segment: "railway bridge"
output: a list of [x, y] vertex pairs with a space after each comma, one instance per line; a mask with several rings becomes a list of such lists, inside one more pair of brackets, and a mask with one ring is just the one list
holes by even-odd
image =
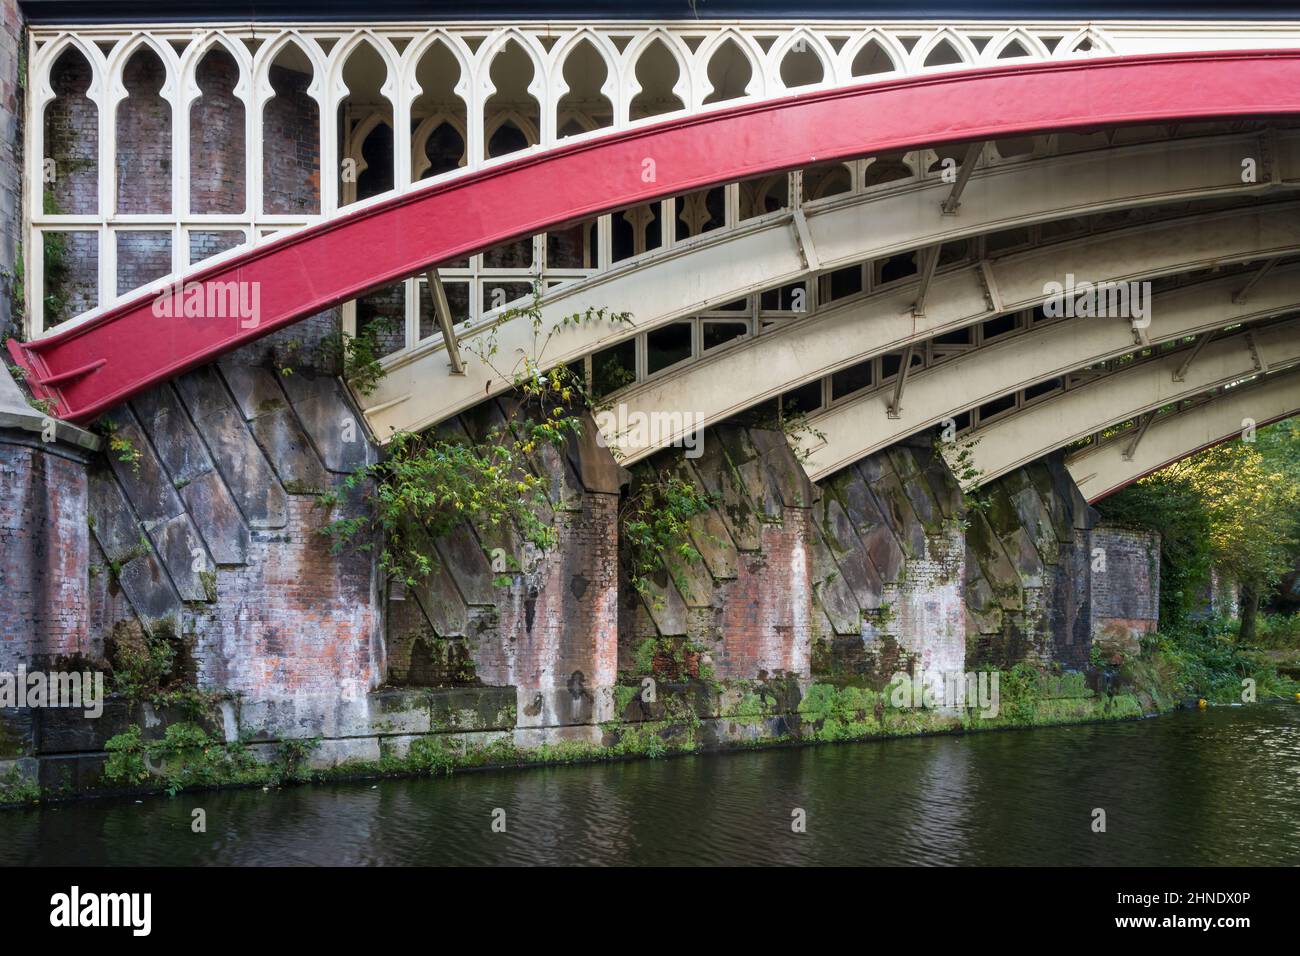
[[[3, 668], [108, 658], [163, 642], [188, 682], [229, 695], [222, 733], [325, 738], [322, 760], [379, 759], [425, 734], [600, 742], [629, 714], [626, 689], [647, 675], [714, 682], [703, 733], [714, 743], [790, 733], [799, 698], [816, 681], [878, 683], [897, 671], [936, 675], [1024, 660], [1083, 668], [1098, 639], [1132, 643], [1156, 626], [1158, 540], [1098, 525], [1092, 503], [1156, 469], [1300, 408], [1300, 26], [1245, 3], [1174, 20], [1158, 9], [938, 9], [909, 14], [872, 4], [649, 3], [638, 10], [516, 3], [480, 19], [439, 2], [196, 4], [3, 0], [7, 154], [3, 161], [9, 379], [3, 385]], [[432, 571], [410, 583], [389, 579], [370, 550], [330, 551], [320, 499], [410, 433], [475, 440], [509, 415], [519, 369], [569, 367], [595, 399], [582, 436], [531, 453], [553, 545], [532, 554], [520, 529], [466, 521], [427, 544]], [[690, 521], [688, 559], [672, 554], [644, 581], [628, 563], [627, 505], [641, 487], [680, 479], [713, 502]], [[96, 745], [51, 751], [34, 728], [21, 759], [83, 772]], [[338, 511], [364, 517], [374, 499], [345, 492]], [[744, 712], [757, 681], [781, 706]], [[972, 512], [965, 499], [978, 485], [995, 507]]]

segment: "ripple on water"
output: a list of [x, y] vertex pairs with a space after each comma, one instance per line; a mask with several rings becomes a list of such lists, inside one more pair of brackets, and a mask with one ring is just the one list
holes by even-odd
[[[94, 801], [0, 814], [0, 862], [7, 864], [127, 865], [678, 864], [1092, 864], [1272, 865], [1300, 863], [1300, 787], [1300, 708], [1289, 704], [1176, 713], [1148, 721], [761, 751], [648, 761], [456, 775], [452, 777], [196, 794], [123, 801]], [[191, 833], [191, 810], [206, 809], [208, 833]], [[1107, 832], [1092, 832], [1093, 809], [1106, 810]], [[505, 809], [506, 833], [491, 830], [495, 808]], [[792, 832], [792, 811], [806, 814], [806, 833]]]

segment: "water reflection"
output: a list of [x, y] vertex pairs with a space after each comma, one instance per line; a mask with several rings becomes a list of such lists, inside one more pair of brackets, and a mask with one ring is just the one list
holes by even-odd
[[[1300, 864], [1300, 789], [1300, 706], [1262, 705], [1176, 714], [1143, 722], [777, 750], [643, 762], [462, 775], [451, 778], [199, 794], [121, 801], [98, 801], [0, 814], [0, 861], [6, 864], [179, 865], [244, 864], [809, 864]], [[191, 832], [191, 810], [206, 809], [208, 833]], [[1092, 811], [1106, 810], [1107, 833], [1091, 832]], [[793, 833], [791, 811], [806, 811], [807, 833]], [[506, 811], [506, 833], [491, 831], [495, 808]]]

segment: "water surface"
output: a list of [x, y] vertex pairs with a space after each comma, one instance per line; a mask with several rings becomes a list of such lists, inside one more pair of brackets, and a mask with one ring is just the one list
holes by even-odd
[[[0, 864], [134, 865], [321, 864], [839, 864], [1300, 865], [1300, 705], [1271, 704], [1184, 712], [1136, 722], [795, 748], [631, 762], [475, 773], [445, 777], [92, 801], [0, 813]], [[191, 811], [206, 810], [207, 833], [191, 832]], [[1093, 808], [1106, 810], [1106, 833], [1092, 832]], [[791, 832], [795, 809], [806, 814], [806, 833]], [[505, 833], [491, 829], [497, 809], [504, 810]]]

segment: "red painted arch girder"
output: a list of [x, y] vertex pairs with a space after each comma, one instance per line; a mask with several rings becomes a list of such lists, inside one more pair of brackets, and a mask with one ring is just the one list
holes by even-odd
[[191, 269], [185, 280], [202, 283], [257, 283], [261, 309], [255, 327], [244, 328], [239, 317], [161, 318], [154, 314], [155, 291], [142, 291], [75, 327], [32, 342], [9, 344], [38, 397], [52, 399], [60, 416], [82, 424], [134, 394], [306, 316], [450, 260], [575, 220], [711, 185], [838, 159], [904, 149], [1100, 125], [1170, 122], [1300, 113], [1300, 51], [1243, 51], [1074, 60], [941, 73], [809, 93], [688, 116], [555, 148], [349, 210], [214, 265]]

